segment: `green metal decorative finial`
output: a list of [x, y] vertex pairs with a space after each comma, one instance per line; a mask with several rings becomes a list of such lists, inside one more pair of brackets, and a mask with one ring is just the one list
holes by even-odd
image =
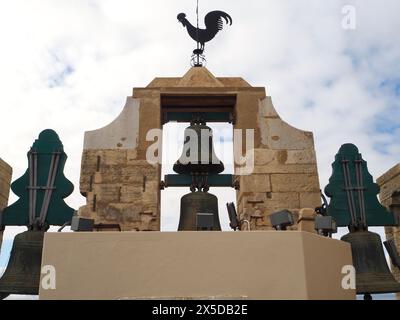
[[2, 220], [1, 224], [5, 226], [28, 226], [29, 229], [45, 229], [51, 225], [61, 225], [70, 221], [75, 210], [71, 208], [63, 201], [67, 197], [72, 193], [74, 188], [72, 183], [65, 177], [63, 171], [67, 156], [63, 150], [63, 146], [56, 132], [52, 130], [46, 130], [40, 133], [39, 137], [34, 143], [28, 153], [28, 168], [24, 175], [11, 184], [12, 191], [20, 198], [16, 202], [5, 209], [2, 214]]
[[373, 177], [369, 172], [367, 166], [367, 162], [363, 160], [358, 148], [352, 144], [345, 144], [340, 149], [332, 166], [333, 172], [328, 185], [325, 189], [326, 195], [331, 198], [330, 203], [327, 208], [327, 214], [335, 218], [338, 227], [345, 227], [349, 226], [355, 229], [365, 230], [369, 226], [392, 226], [397, 224], [393, 214], [386, 210], [379, 202], [377, 196], [380, 190], [379, 186], [373, 181]]

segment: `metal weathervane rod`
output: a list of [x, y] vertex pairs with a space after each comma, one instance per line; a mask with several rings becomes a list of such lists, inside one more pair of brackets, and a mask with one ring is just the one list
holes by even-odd
[[195, 65], [197, 66], [200, 65], [200, 56], [199, 49], [200, 51], [199, 33], [199, 0], [197, 0], [196, 10], [197, 20], [196, 38], [197, 44], [197, 49], [196, 60], [194, 64]]
[[196, 12], [197, 18], [197, 33], [196, 31], [197, 35], [197, 49], [200, 49], [199, 36], [199, 0], [197, 0]]

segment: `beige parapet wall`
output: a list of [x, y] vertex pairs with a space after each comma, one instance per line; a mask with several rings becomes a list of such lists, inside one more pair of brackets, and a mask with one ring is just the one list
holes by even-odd
[[[380, 197], [381, 203], [396, 214], [400, 216], [400, 163], [392, 168], [378, 179], [377, 181], [381, 188]], [[396, 242], [397, 247], [400, 253], [400, 228], [392, 227], [386, 227], [386, 235], [388, 239], [394, 238]], [[400, 270], [392, 265], [392, 270], [397, 280], [400, 281]], [[400, 294], [398, 294], [398, 298], [400, 298]]]
[[[7, 205], [10, 191], [10, 187], [12, 175], [12, 168], [4, 161], [0, 158], [0, 210], [4, 209]], [[0, 228], [0, 249], [1, 247], [3, 235], [3, 232]]]
[[[350, 245], [344, 242], [322, 237], [307, 232], [289, 231], [283, 232], [187, 232], [171, 233], [149, 232], [95, 233], [47, 233], [45, 236], [42, 267], [53, 266], [55, 273], [55, 290], [40, 288], [40, 299], [152, 299], [302, 299], [318, 299], [322, 300], [355, 299], [355, 291], [342, 289], [342, 268], [352, 264]], [[42, 282], [48, 284], [47, 279], [42, 278]]]

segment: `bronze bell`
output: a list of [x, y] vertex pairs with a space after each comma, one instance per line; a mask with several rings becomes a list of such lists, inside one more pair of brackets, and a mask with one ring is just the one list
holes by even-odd
[[213, 148], [212, 129], [206, 125], [204, 121], [196, 120], [192, 122], [190, 127], [185, 130], [185, 141], [183, 153], [173, 168], [176, 173], [181, 174], [191, 175], [192, 179], [191, 191], [192, 192], [182, 197], [180, 214], [179, 231], [221, 231], [218, 209], [218, 201], [217, 197], [209, 193], [208, 175], [215, 175], [224, 171], [224, 165], [217, 157]]
[[380, 236], [378, 234], [367, 231], [356, 231], [343, 236], [341, 240], [350, 243], [352, 249], [353, 263], [356, 270], [356, 288], [357, 294], [363, 294], [367, 295], [372, 294], [379, 294], [400, 292], [400, 283], [396, 281], [389, 268], [386, 260], [383, 247]]
[[39, 291], [40, 275], [44, 233], [43, 231], [26, 231], [15, 236], [8, 265], [0, 281], [0, 297], [3, 299], [11, 294], [30, 295], [38, 295]]
[[178, 231], [221, 231], [218, 209], [218, 200], [216, 196], [206, 192], [198, 191], [200, 192], [193, 192], [182, 197], [181, 202], [181, 209], [179, 226]]
[[206, 125], [202, 120], [192, 122], [191, 126], [185, 130], [185, 141], [182, 155], [173, 168], [174, 171], [179, 174], [205, 173], [210, 174], [218, 174], [224, 171], [224, 165], [217, 157], [213, 148], [213, 140], [212, 129]]

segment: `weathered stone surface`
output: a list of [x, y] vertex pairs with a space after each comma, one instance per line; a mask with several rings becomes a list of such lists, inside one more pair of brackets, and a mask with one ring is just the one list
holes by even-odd
[[[397, 166], [391, 170], [390, 175], [387, 174], [380, 178], [377, 181], [381, 188], [380, 195], [381, 202], [390, 201], [392, 194], [396, 191], [400, 191], [400, 166]], [[388, 178], [390, 179], [388, 180], [383, 180], [383, 177]]]
[[82, 158], [81, 181], [81, 192], [87, 196], [87, 205], [79, 209], [79, 214], [86, 217], [94, 218], [96, 223], [111, 224], [120, 224], [122, 230], [126, 231], [135, 230], [141, 231], [148, 230], [158, 231], [160, 228], [159, 206], [160, 198], [159, 183], [158, 179], [161, 167], [149, 165], [146, 160], [138, 160], [136, 156], [136, 152], [118, 149], [114, 150], [85, 150]]
[[270, 179], [269, 175], [261, 174], [260, 175], [254, 174], [255, 175], [246, 176], [242, 176], [239, 178], [241, 189], [246, 190], [253, 190], [251, 191], [255, 193], [270, 192], [271, 190], [271, 186]]
[[143, 188], [140, 186], [128, 186], [124, 185], [126, 186], [119, 187], [119, 191], [118, 191], [120, 195], [119, 199], [118, 199], [120, 203], [131, 203], [135, 201], [136, 199], [140, 199], [142, 196], [143, 192]]
[[264, 122], [261, 122], [260, 126], [262, 134], [263, 144], [264, 144], [272, 149], [280, 150], [281, 149], [292, 149], [296, 150], [298, 149], [313, 148], [313, 137], [312, 133], [300, 131], [288, 125], [279, 119], [269, 119]]
[[398, 176], [400, 175], [400, 163], [399, 163], [385, 173], [380, 177], [377, 179], [377, 183], [381, 186], [390, 181], [394, 179]]
[[264, 99], [260, 100], [259, 105], [259, 117], [260, 119], [267, 118], [278, 118], [279, 120], [279, 116], [273, 105], [271, 97], [265, 97]]
[[[302, 131], [293, 127], [282, 121], [273, 105], [270, 97], [265, 97], [256, 101], [243, 97], [239, 102], [246, 102], [247, 114], [238, 112], [237, 117], [243, 117], [239, 122], [242, 127], [251, 128], [251, 122], [255, 130], [255, 149], [247, 154], [246, 164], [254, 163], [254, 168], [252, 174], [246, 178], [240, 178], [240, 189], [237, 195], [239, 214], [250, 221], [253, 229], [260, 230], [265, 230], [271, 227], [268, 216], [272, 213], [281, 210], [288, 209], [298, 216], [301, 208], [314, 208], [321, 205], [320, 194], [320, 189], [313, 136], [311, 132]], [[256, 179], [262, 179], [261, 176], [269, 177], [270, 185], [270, 191], [265, 191], [265, 185], [258, 183]], [[257, 120], [255, 125], [252, 111], [255, 103], [258, 104]], [[240, 173], [240, 167], [236, 166], [235, 173]], [[291, 229], [297, 229], [296, 225]]]
[[[236, 121], [234, 125], [234, 129], [243, 130], [242, 136], [245, 137], [245, 130], [254, 130], [254, 135], [255, 139], [253, 148], [258, 148], [262, 147], [261, 144], [260, 130], [257, 124], [258, 120], [259, 108], [259, 101], [265, 98], [265, 89], [259, 88], [250, 88], [252, 89], [238, 91], [236, 101]], [[243, 144], [243, 148], [242, 150], [244, 155], [245, 149], [245, 144]]]
[[242, 78], [238, 77], [217, 77], [217, 81], [218, 79], [224, 86], [225, 87], [237, 88], [241, 88], [245, 87], [250, 88], [251, 86], [247, 81]]
[[259, 102], [259, 114], [258, 123], [261, 133], [261, 141], [263, 145], [269, 149], [282, 150], [295, 150], [314, 149], [314, 145], [313, 134], [310, 132], [306, 132], [295, 128], [280, 119], [271, 101], [265, 100]]
[[0, 210], [6, 207], [8, 203], [8, 200], [10, 191], [10, 187], [12, 175], [12, 168], [4, 161], [0, 158]]
[[[167, 88], [180, 87], [182, 78], [174, 77], [158, 77], [153, 80], [146, 88]], [[242, 78], [238, 77], [215, 77], [224, 87], [233, 88], [251, 88], [250, 84]], [[193, 83], [197, 87], [201, 87], [201, 81], [197, 81], [195, 80]]]
[[271, 174], [271, 183], [273, 192], [320, 192], [318, 176], [311, 174]]
[[95, 184], [93, 188], [93, 192], [96, 196], [97, 198], [95, 199], [99, 202], [101, 201], [104, 202], [116, 202], [120, 200], [120, 189], [121, 187], [117, 184]]
[[253, 174], [266, 173], [313, 173], [317, 174], [317, 169], [315, 151], [313, 150], [280, 150], [260, 149], [256, 149], [252, 152], [249, 152], [246, 158], [246, 163], [254, 163], [254, 167]]
[[152, 80], [147, 87], [148, 88], [161, 88], [176, 87], [181, 79], [182, 78], [174, 77], [159, 77]]
[[251, 153], [247, 156], [248, 160], [248, 161], [252, 161], [255, 165], [256, 166], [263, 166], [270, 165], [268, 164], [275, 162], [276, 164], [278, 157], [278, 151], [274, 150], [266, 149], [257, 148], [259, 149], [254, 149], [253, 153]]
[[[4, 161], [0, 158], [0, 211], [6, 207], [8, 203], [12, 174], [12, 168]], [[0, 247], [1, 249], [3, 235], [3, 231], [0, 225]]]
[[304, 208], [299, 211], [298, 228], [299, 231], [304, 231], [314, 233], [316, 233], [315, 228], [315, 221], [316, 213], [314, 209], [310, 208]]
[[[10, 180], [6, 179], [0, 179], [0, 196], [3, 197], [6, 201], [8, 198], [8, 196], [10, 188]], [[4, 206], [8, 204], [6, 202], [2, 204], [4, 205]]]
[[255, 207], [255, 205], [262, 206], [269, 209], [271, 212], [286, 209], [294, 209], [299, 207], [300, 203], [299, 194], [296, 192], [291, 192], [279, 193], [267, 192], [265, 193], [249, 193], [245, 194], [242, 198], [239, 198], [241, 203], [242, 201], [246, 205]]
[[314, 209], [321, 206], [322, 203], [321, 196], [320, 192], [311, 192], [307, 193], [300, 193], [300, 207], [303, 208], [312, 208]]
[[240, 218], [248, 220], [252, 223], [252, 229], [260, 230], [256, 226], [271, 227], [269, 216], [272, 213], [287, 209], [293, 212], [296, 212], [300, 206], [299, 194], [295, 192], [289, 193], [277, 193], [266, 192], [262, 193], [249, 193], [239, 196], [238, 206], [240, 214]]
[[85, 133], [84, 148], [86, 150], [113, 149], [136, 149], [138, 141], [139, 127], [139, 115], [140, 103], [138, 100], [128, 97], [125, 107], [121, 113], [112, 123], [105, 127], [94, 131], [87, 132]]
[[[383, 205], [392, 210], [396, 214], [400, 214], [400, 207], [394, 208], [390, 206], [395, 205], [400, 205], [400, 196], [394, 194], [400, 192], [400, 164], [398, 164], [383, 175], [377, 179], [377, 184], [378, 183], [381, 189], [380, 195], [380, 199]], [[400, 228], [392, 227], [386, 227], [386, 235], [388, 239], [394, 238], [399, 252], [400, 252]], [[400, 281], [400, 270], [392, 265], [392, 270], [397, 280]], [[400, 294], [398, 294], [398, 298], [400, 299]]]
[[199, 68], [193, 67], [188, 71], [178, 83], [178, 87], [222, 87], [224, 86], [218, 79], [214, 77], [214, 75], [205, 68]]
[[301, 164], [316, 164], [316, 157], [315, 150], [311, 149], [307, 149], [305, 150], [288, 150], [287, 153], [286, 164], [292, 164], [296, 165]]
[[318, 174], [316, 165], [305, 164], [301, 164], [297, 165], [297, 164], [290, 165], [284, 164], [285, 165], [272, 163], [271, 164], [264, 166], [258, 166], [254, 167], [253, 174], [313, 174], [317, 176]]
[[0, 157], [0, 179], [7, 179], [12, 171], [12, 168], [5, 162]]

